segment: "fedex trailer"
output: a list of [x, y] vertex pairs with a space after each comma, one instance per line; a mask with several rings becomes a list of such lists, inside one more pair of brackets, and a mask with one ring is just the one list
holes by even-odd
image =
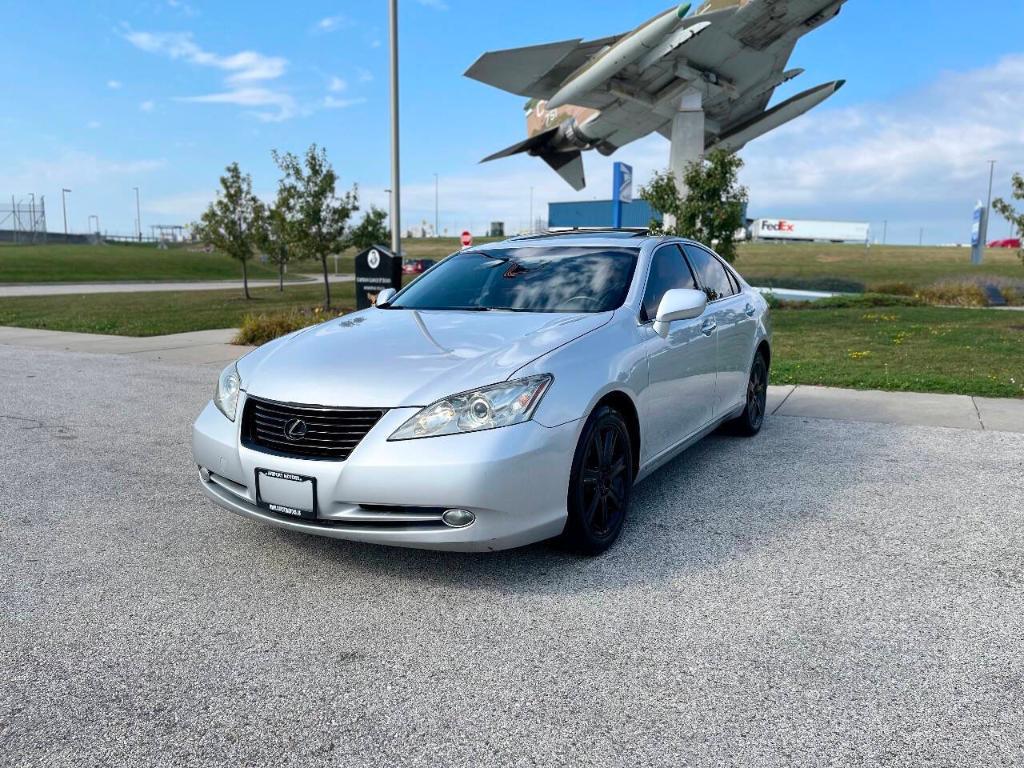
[[870, 235], [870, 225], [866, 223], [831, 221], [819, 221], [764, 218], [755, 220], [751, 226], [751, 236], [753, 240], [792, 241], [856, 242], [868, 243]]

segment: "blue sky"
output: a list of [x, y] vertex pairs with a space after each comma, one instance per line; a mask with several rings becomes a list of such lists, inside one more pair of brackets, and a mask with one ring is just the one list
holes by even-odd
[[[134, 186], [141, 187], [144, 225], [193, 221], [212, 195], [223, 166], [235, 159], [253, 175], [257, 191], [272, 196], [277, 176], [270, 149], [300, 151], [313, 140], [325, 146], [346, 184], [359, 183], [364, 201], [383, 205], [388, 179], [387, 3], [382, 0], [282, 3], [187, 0], [110, 0], [90, 3], [18, 4], [16, 27], [7, 24], [0, 56], [6, 97], [0, 105], [0, 197], [46, 194], [50, 229], [60, 230], [60, 188], [71, 187], [69, 214], [74, 229], [85, 230], [88, 215], [98, 214], [103, 229], [125, 233], [134, 229]], [[1011, 170], [1024, 171], [1024, 56], [1019, 39], [1024, 7], [1018, 0], [996, 0], [964, 6], [923, 0], [849, 0], [840, 17], [801, 42], [790, 64], [808, 70], [776, 98], [843, 76], [848, 86], [818, 110], [744, 150], [743, 181], [751, 188], [751, 215], [870, 220], [879, 232], [888, 218], [890, 241], [916, 242], [923, 227], [928, 243], [966, 240], [972, 206], [987, 190], [987, 159], [997, 159], [997, 193], [1006, 193]], [[519, 2], [510, 4], [460, 0], [401, 0], [403, 222], [433, 221], [434, 173], [440, 174], [442, 228], [482, 230], [491, 219], [504, 219], [512, 230], [528, 224], [531, 186], [538, 214], [549, 200], [608, 197], [612, 160], [587, 153], [588, 189], [577, 196], [538, 160], [521, 156], [480, 167], [478, 159], [523, 137], [522, 100], [461, 76], [482, 51], [577, 37], [595, 37], [626, 30], [668, 7], [669, 2]], [[641, 181], [667, 162], [668, 144], [658, 136], [622, 149], [614, 158], [633, 163]], [[1002, 235], [1006, 225], [995, 220], [992, 233]]]

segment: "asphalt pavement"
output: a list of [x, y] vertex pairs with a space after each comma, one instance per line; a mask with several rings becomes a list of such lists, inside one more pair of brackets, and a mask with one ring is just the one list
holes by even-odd
[[1024, 751], [1024, 434], [774, 416], [753, 441], [714, 435], [637, 487], [629, 529], [605, 557], [581, 560], [546, 544], [506, 553], [474, 555], [396, 550], [314, 538], [260, 526], [215, 508], [200, 494], [189, 452], [189, 424], [213, 390], [216, 369], [139, 358], [0, 347], [0, 766], [631, 765], [1019, 765]]

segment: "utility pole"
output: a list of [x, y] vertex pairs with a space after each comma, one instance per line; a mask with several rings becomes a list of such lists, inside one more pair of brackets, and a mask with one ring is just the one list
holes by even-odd
[[133, 189], [135, 193], [136, 199], [137, 217], [136, 217], [138, 241], [142, 243], [142, 227], [140, 207], [140, 194], [139, 187], [135, 186]]
[[36, 224], [35, 207], [35, 196], [33, 191], [29, 193], [30, 199], [30, 222], [32, 243], [35, 243], [35, 228]]
[[884, 246], [887, 242], [887, 230], [888, 222], [886, 219], [883, 224], [883, 234], [882, 243]]
[[392, 228], [391, 247], [394, 254], [400, 257], [401, 253], [400, 188], [399, 76], [398, 31], [398, 0], [389, 0], [390, 53], [391, 115], [392, 192], [391, 199], [391, 222]]
[[70, 195], [71, 190], [66, 188], [62, 188], [62, 203], [64, 227], [65, 239], [66, 243], [68, 239], [68, 232], [66, 195]]
[[924, 245], [923, 244], [923, 239], [924, 229], [923, 226], [920, 230], [919, 237], [919, 247]]
[[439, 220], [439, 178], [438, 173], [434, 173], [435, 179], [435, 238], [440, 237]]

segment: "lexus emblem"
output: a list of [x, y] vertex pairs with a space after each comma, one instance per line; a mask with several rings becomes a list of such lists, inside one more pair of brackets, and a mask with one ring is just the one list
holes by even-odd
[[287, 438], [292, 441], [297, 441], [302, 439], [307, 434], [308, 426], [302, 419], [292, 419], [285, 424], [284, 433]]

